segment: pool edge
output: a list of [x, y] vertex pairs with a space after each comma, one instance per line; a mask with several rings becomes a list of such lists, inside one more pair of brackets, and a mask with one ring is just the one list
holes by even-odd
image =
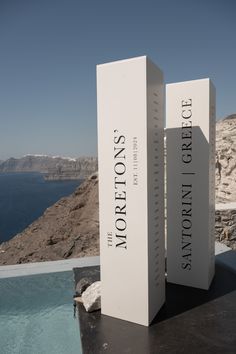
[[100, 256], [94, 256], [92, 257], [72, 258], [72, 259], [53, 261], [39, 262], [22, 264], [12, 265], [8, 265], [0, 266], [0, 279], [13, 277], [30, 275], [39, 274], [53, 273], [58, 272], [69, 271], [76, 267], [95, 266], [100, 264]]

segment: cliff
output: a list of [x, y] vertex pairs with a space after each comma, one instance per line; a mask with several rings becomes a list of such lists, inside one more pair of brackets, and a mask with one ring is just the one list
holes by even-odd
[[0, 264], [17, 264], [31, 262], [63, 259], [95, 255], [99, 255], [98, 224], [98, 183], [97, 174], [93, 174], [90, 178], [86, 179], [84, 183], [71, 195], [61, 199], [51, 207], [46, 210], [44, 214], [21, 233], [17, 235], [11, 240], [0, 245]]
[[215, 219], [215, 232], [216, 240], [235, 250], [236, 250], [236, 212], [235, 205], [236, 203], [230, 203], [234, 206], [228, 207], [231, 205], [229, 204], [226, 209], [221, 208], [218, 210], [216, 210]]
[[80, 157], [75, 159], [62, 157], [53, 157], [45, 155], [27, 155], [19, 159], [11, 158], [7, 160], [0, 163], [0, 172], [39, 172], [44, 174], [45, 179], [49, 180], [66, 179], [82, 179], [89, 176], [97, 170], [97, 158], [93, 157]]
[[229, 116], [222, 120], [217, 122], [216, 127], [216, 203], [223, 203], [236, 201], [236, 114]]

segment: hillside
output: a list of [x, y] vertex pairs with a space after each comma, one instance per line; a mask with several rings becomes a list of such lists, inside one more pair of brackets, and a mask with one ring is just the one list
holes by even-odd
[[16, 236], [11, 240], [0, 245], [0, 264], [15, 264], [40, 261], [55, 260], [95, 255], [99, 254], [98, 227], [98, 184], [97, 173], [88, 178], [71, 196], [62, 198], [55, 204], [46, 210], [44, 214], [21, 233]]
[[39, 172], [44, 174], [45, 178], [49, 180], [66, 179], [79, 179], [87, 177], [91, 174], [97, 171], [97, 158], [93, 157], [80, 157], [75, 159], [71, 158], [59, 157], [53, 157], [45, 155], [27, 155], [21, 158], [11, 158], [7, 160], [0, 163], [0, 172]]
[[229, 202], [236, 201], [236, 114], [229, 116], [222, 120], [217, 122], [216, 127], [216, 203], [224, 203]]

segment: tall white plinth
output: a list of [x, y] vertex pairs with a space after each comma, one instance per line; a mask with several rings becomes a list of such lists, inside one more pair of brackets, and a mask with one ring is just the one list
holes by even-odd
[[167, 160], [167, 280], [173, 283], [205, 289], [209, 289], [214, 273], [214, 263], [215, 188], [215, 91], [214, 87], [209, 79], [198, 80], [176, 83], [167, 85], [166, 96]]
[[164, 183], [163, 168], [163, 108], [164, 92], [162, 71], [144, 56], [97, 66], [98, 141], [99, 181], [100, 239], [101, 274], [102, 288], [101, 306], [102, 314], [148, 326], [164, 302], [165, 298], [164, 236], [164, 215], [163, 210], [164, 198], [163, 187]]

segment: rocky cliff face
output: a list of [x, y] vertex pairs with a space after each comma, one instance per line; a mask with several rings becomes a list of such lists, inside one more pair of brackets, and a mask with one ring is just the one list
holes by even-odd
[[98, 183], [97, 174], [94, 174], [84, 182], [73, 194], [68, 197], [64, 197], [51, 207], [47, 209], [43, 215], [22, 232], [9, 241], [0, 245], [0, 265], [11, 264], [15, 264], [40, 261], [55, 260], [95, 255], [99, 255], [98, 208]]
[[231, 248], [236, 250], [236, 210], [234, 209], [224, 209], [222, 210], [216, 210], [215, 225], [215, 232], [216, 240], [223, 243], [227, 246]]
[[216, 203], [224, 203], [229, 202], [236, 201], [236, 114], [235, 114], [225, 118], [225, 119], [217, 122], [216, 127]]
[[59, 157], [52, 157], [44, 155], [28, 155], [18, 159], [12, 158], [0, 163], [0, 172], [40, 172], [45, 174], [45, 178], [50, 180], [59, 179], [79, 179], [84, 178], [97, 171], [97, 158], [93, 157], [81, 157], [76, 159]]

